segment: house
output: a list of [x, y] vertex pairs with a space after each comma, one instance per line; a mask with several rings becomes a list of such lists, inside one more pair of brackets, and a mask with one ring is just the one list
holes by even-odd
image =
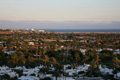
[[113, 75], [112, 71], [113, 73], [113, 69], [103, 68], [101, 68], [100, 71], [102, 75], [109, 74], [109, 75]]
[[28, 42], [30, 43], [27, 45], [32, 45], [30, 46], [34, 45], [34, 42]]
[[35, 31], [38, 33], [41, 32], [42, 33], [46, 31], [44, 30], [39, 30]]
[[120, 78], [120, 72], [118, 72], [118, 73], [114, 75], [114, 79], [115, 78], [119, 80]]
[[86, 49], [80, 49], [80, 51], [83, 52], [81, 53], [85, 55]]
[[17, 79], [19, 80], [39, 80], [39, 78], [34, 76], [22, 76]]
[[24, 69], [23, 71], [23, 75], [31, 76], [29, 75], [34, 74], [36, 75], [34, 76], [37, 76], [39, 71], [39, 69], [35, 68], [33, 69]]
[[4, 51], [4, 53], [8, 54], [15, 53], [17, 51]]
[[0, 66], [0, 75], [8, 74], [11, 78], [18, 77], [19, 76], [16, 72], [12, 71], [12, 69], [6, 66], [2, 66], [1, 68]]
[[114, 49], [114, 54], [120, 54], [120, 49], [116, 49], [115, 51]]
[[80, 65], [76, 67], [75, 68], [74, 70], [73, 68], [69, 69], [65, 68], [69, 66], [64, 66], [65, 72], [66, 74], [67, 72], [69, 76], [73, 76], [73, 74], [77, 74], [81, 71], [85, 71], [88, 70], [88, 69], [90, 65], [88, 64], [83, 64], [85, 65]]

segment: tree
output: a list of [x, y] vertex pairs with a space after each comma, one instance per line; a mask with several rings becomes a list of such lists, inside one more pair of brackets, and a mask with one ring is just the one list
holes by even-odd
[[120, 65], [120, 60], [116, 57], [114, 57], [112, 61], [112, 66], [113, 64], [114, 68], [118, 68]]
[[89, 61], [91, 61], [96, 57], [97, 53], [97, 51], [93, 49], [94, 50], [90, 49], [91, 50], [88, 50], [85, 52], [86, 56], [90, 57], [89, 58], [88, 57]]
[[1, 80], [10, 80], [10, 76], [7, 74], [5, 74], [1, 76]]
[[76, 52], [75, 54], [76, 62], [76, 66], [78, 62], [76, 61], [78, 61], [79, 53]]
[[100, 60], [98, 54], [96, 57], [96, 62], [97, 68], [99, 66], [99, 62]]
[[99, 56], [102, 62], [111, 62], [113, 58], [114, 55], [113, 52], [114, 51], [104, 50], [100, 52]]
[[50, 60], [52, 64], [56, 64], [57, 62], [56, 58], [52, 57], [51, 56]]
[[83, 54], [78, 50], [70, 50], [71, 56], [71, 60], [72, 58], [73, 62], [76, 62], [76, 66], [81, 57], [81, 61], [83, 57]]
[[15, 53], [20, 57], [24, 57], [24, 55], [22, 51], [19, 51]]
[[82, 63], [85, 63], [89, 60], [89, 56], [84, 55], [82, 61]]
[[56, 78], [56, 80], [57, 80], [57, 79], [60, 75], [62, 72], [63, 66], [59, 64], [56, 64], [55, 66], [54, 64], [55, 70], [53, 73], [53, 74]]
[[12, 53], [14, 54], [10, 54], [11, 58], [11, 63], [15, 65], [18, 64], [19, 59], [16, 53]]
[[97, 67], [95, 62], [97, 62], [93, 59], [91, 63], [90, 62], [90, 66], [86, 74], [87, 76], [92, 77], [94, 75], [96, 77], [100, 76], [100, 71], [98, 67]]
[[50, 68], [41, 68], [39, 72], [44, 74], [48, 73], [49, 69]]
[[39, 79], [42, 80], [53, 80], [49, 77], [45, 77], [44, 79]]
[[21, 77], [23, 75], [23, 71], [21, 70], [14, 70], [18, 75], [19, 73], [19, 77]]
[[29, 63], [34, 61], [34, 58], [29, 56], [27, 60]]
[[7, 54], [0, 51], [0, 65], [6, 65], [7, 64], [9, 59]]
[[25, 65], [24, 64], [26, 63], [26, 59], [23, 57], [19, 57], [19, 64]]
[[46, 54], [44, 57], [45, 64], [46, 66], [46, 62], [49, 61], [49, 58]]

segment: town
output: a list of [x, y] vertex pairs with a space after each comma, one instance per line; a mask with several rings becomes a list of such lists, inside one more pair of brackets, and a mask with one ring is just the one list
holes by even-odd
[[0, 29], [0, 80], [119, 80], [120, 78], [120, 33], [102, 33], [104, 32], [88, 33], [90, 32], [82, 33], [76, 32], [72, 33], [54, 32], [55, 31], [50, 32], [42, 30], [38, 30], [30, 29], [32, 30], [25, 29], [27, 30], [17, 29]]

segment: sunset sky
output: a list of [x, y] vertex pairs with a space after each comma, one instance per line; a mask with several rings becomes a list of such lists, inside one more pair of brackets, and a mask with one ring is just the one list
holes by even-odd
[[[0, 0], [0, 21], [6, 20], [11, 21], [86, 21], [100, 22], [108, 23], [112, 21], [120, 21], [120, 0]], [[2, 26], [4, 26], [3, 24]]]

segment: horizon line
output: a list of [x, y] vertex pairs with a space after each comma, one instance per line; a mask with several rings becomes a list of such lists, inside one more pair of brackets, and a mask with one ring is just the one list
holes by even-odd
[[57, 20], [56, 21], [54, 20], [6, 20], [0, 19], [0, 21], [16, 21], [14, 22], [19, 21], [34, 21], [38, 22], [36, 21], [45, 22], [120, 22], [120, 20], [112, 20], [108, 21], [100, 20], [59, 20], [61, 21]]

